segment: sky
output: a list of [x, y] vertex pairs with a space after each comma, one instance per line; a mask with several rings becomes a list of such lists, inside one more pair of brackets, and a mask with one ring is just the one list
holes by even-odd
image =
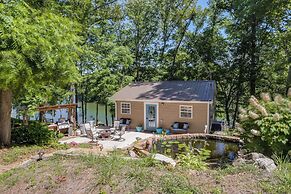
[[198, 0], [197, 4], [201, 6], [203, 8], [207, 7], [208, 5], [208, 0]]

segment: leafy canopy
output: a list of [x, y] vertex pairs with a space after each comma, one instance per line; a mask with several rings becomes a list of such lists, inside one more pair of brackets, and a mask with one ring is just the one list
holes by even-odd
[[15, 100], [16, 98], [25, 94], [32, 97], [38, 94], [37, 103], [49, 101], [53, 96], [55, 91], [68, 86], [68, 84], [78, 81], [78, 72], [75, 65], [78, 55], [81, 51], [78, 46], [80, 39], [78, 35], [80, 25], [68, 19], [54, 13], [44, 7], [38, 9], [31, 7], [23, 1], [10, 1], [5, 3], [0, 3], [0, 89], [7, 89], [13, 91]]

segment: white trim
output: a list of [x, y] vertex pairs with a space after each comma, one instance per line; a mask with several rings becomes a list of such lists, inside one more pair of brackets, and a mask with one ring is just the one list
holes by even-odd
[[152, 103], [148, 102], [144, 102], [144, 129], [146, 129], [146, 105], [150, 104], [157, 105], [156, 113], [157, 125], [156, 127], [159, 127], [159, 103], [154, 102]]
[[115, 120], [119, 119], [118, 118], [117, 115], [118, 111], [117, 108], [118, 110], [117, 103], [116, 101], [115, 103]]
[[127, 102], [125, 101], [130, 102], [140, 102], [153, 103], [157, 103], [161, 102], [162, 104], [162, 102], [167, 103], [181, 103], [179, 104], [186, 103], [204, 103], [202, 104], [208, 103], [212, 103], [212, 99], [211, 101], [185, 101], [169, 100], [143, 100], [133, 99], [135, 100], [129, 99], [114, 99], [114, 101], [123, 101]]
[[[193, 117], [193, 106], [191, 105], [179, 105], [179, 118], [184, 119], [192, 119]], [[191, 107], [191, 117], [181, 117], [181, 107], [184, 106]]]
[[[131, 103], [129, 102], [121, 102], [120, 107], [121, 108], [120, 113], [122, 114], [131, 115]], [[123, 113], [122, 110], [122, 105], [124, 104], [129, 104], [129, 113]]]
[[207, 133], [211, 132], [210, 131], [209, 120], [209, 104], [211, 103], [208, 103], [207, 106]]

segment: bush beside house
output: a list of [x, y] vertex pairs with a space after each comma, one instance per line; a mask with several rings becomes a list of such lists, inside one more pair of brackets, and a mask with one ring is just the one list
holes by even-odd
[[289, 89], [288, 96], [284, 98], [280, 95], [276, 95], [273, 99], [268, 93], [261, 93], [261, 99], [259, 100], [253, 96], [249, 99], [249, 105], [246, 109], [242, 108], [240, 110], [240, 114], [239, 116], [240, 122], [237, 126], [237, 128], [240, 132], [243, 139], [245, 140], [247, 148], [253, 151], [261, 152], [267, 155], [270, 155], [274, 153], [281, 154], [287, 154], [290, 149], [291, 151], [291, 89]]

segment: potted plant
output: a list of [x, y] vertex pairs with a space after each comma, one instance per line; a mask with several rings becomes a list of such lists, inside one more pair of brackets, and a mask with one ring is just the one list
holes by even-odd
[[162, 134], [163, 130], [163, 128], [162, 127], [158, 127], [157, 129], [156, 127], [156, 133], [158, 134]]
[[142, 124], [138, 124], [136, 127], [136, 131], [139, 132], [140, 132], [144, 129], [143, 128]]
[[165, 129], [165, 134], [167, 135], [171, 135], [171, 130], [169, 129]]

